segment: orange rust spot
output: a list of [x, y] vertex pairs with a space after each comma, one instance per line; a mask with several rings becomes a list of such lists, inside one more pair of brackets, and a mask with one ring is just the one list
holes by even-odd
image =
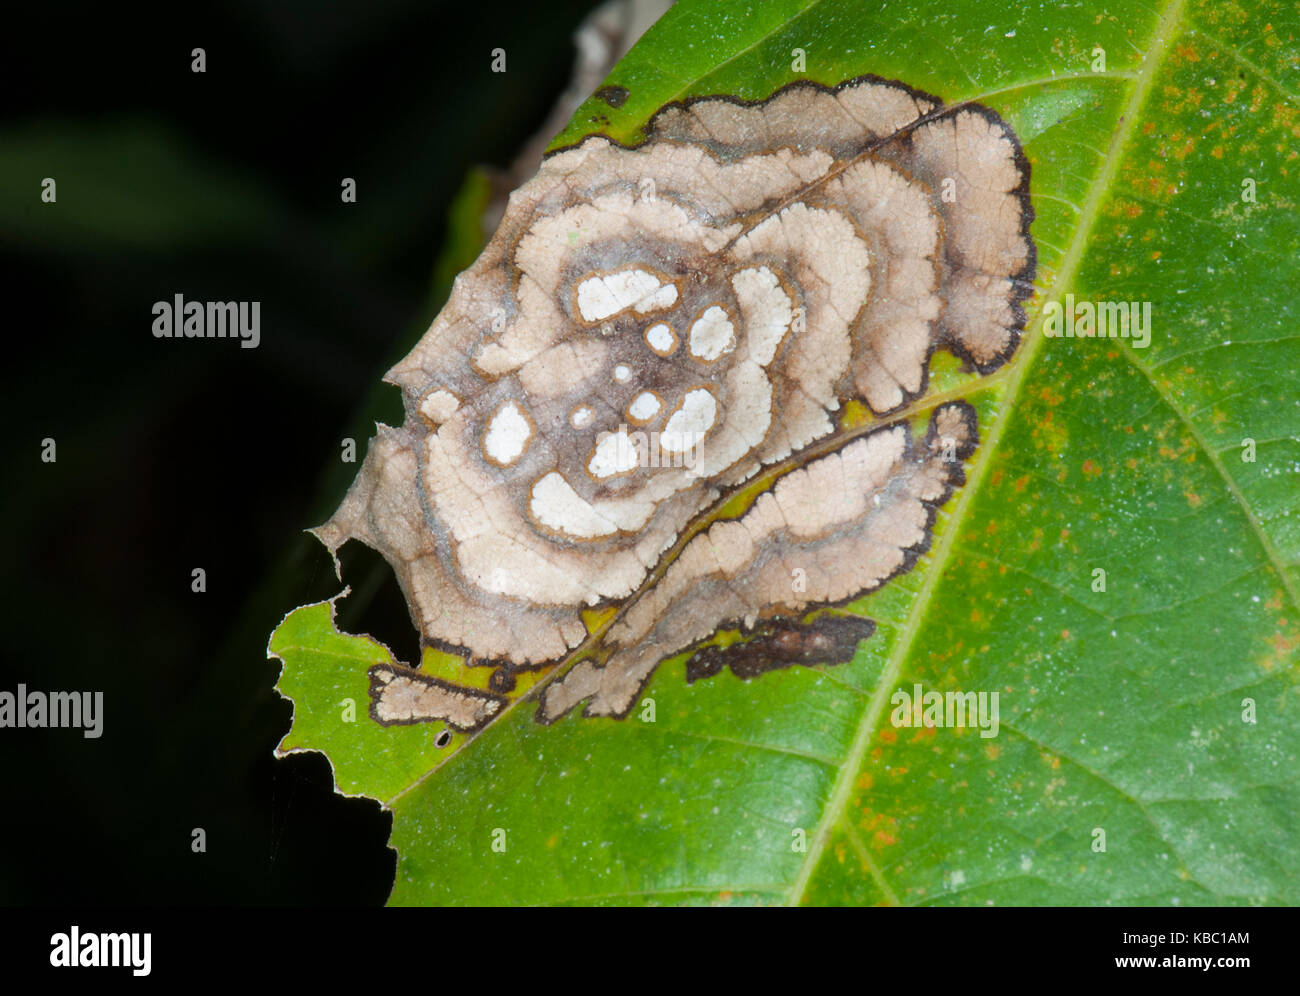
[[1085, 460], [1082, 466], [1082, 470], [1085, 476], [1092, 477], [1099, 476], [1102, 472], [1102, 468], [1090, 458]]
[[877, 813], [868, 808], [864, 807], [862, 811], [863, 816], [858, 825], [864, 830], [871, 831], [887, 818], [882, 814]]
[[864, 790], [868, 790], [872, 788], [874, 781], [873, 776], [868, 772], [863, 772], [856, 781], [857, 788]]
[[1023, 475], [1014, 482], [1013, 486], [1017, 492], [1023, 492], [1029, 480], [1029, 475]]
[[993, 744], [988, 744], [985, 748], [985, 755], [991, 760], [997, 760], [999, 756], [1000, 752], [999, 748]]
[[897, 843], [897, 838], [893, 835], [883, 830], [878, 832], [874, 835], [873, 839], [877, 846], [877, 849], [889, 846]]
[[897, 735], [896, 731], [890, 728], [885, 728], [880, 731], [879, 735], [879, 739], [886, 743], [895, 743], [897, 740]]
[[970, 616], [970, 621], [977, 624], [981, 622], [983, 618], [981, 612], [977, 609], [972, 609]]
[[1269, 643], [1279, 656], [1285, 656], [1289, 654], [1291, 650], [1300, 644], [1300, 640], [1293, 639], [1289, 638], [1279, 631]]
[[1060, 635], [1062, 640], [1066, 640], [1068, 641], [1071, 637], [1071, 632], [1067, 629], [1063, 629]]

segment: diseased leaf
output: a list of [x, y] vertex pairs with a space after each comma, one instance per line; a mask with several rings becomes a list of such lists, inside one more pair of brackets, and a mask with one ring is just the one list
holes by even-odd
[[[1284, 707], [1296, 673], [1300, 352], [1294, 330], [1300, 229], [1285, 186], [1295, 168], [1297, 16], [1292, 8], [1239, 12], [1185, 3], [1117, 18], [999, 4], [872, 12], [855, 3], [685, 3], [651, 30], [607, 80], [625, 101], [589, 100], [535, 181], [516, 194], [500, 232], [416, 351], [392, 373], [407, 395], [407, 426], [382, 432], [347, 503], [321, 535], [331, 547], [357, 535], [392, 556], [430, 648], [415, 672], [369, 641], [336, 634], [327, 604], [296, 610], [272, 639], [296, 719], [283, 747], [326, 749], [342, 788], [375, 796], [394, 810], [395, 902], [1211, 903], [1296, 901], [1296, 731]], [[716, 431], [713, 464], [659, 496], [636, 448], [574, 439], [678, 414]], [[797, 48], [818, 84], [876, 74], [837, 93], [802, 83], [754, 106], [707, 100], [652, 116], [667, 101], [720, 93], [760, 102], [796, 78]], [[1016, 245], [1031, 217], [1040, 267], [1023, 342], [1015, 348], [1034, 250]], [[373, 710], [351, 725], [337, 718], [340, 689]], [[878, 129], [869, 116], [906, 97], [913, 109]], [[1109, 338], [1062, 336], [1124, 316]], [[846, 119], [826, 102], [863, 97]], [[930, 156], [927, 128], [954, 144]], [[583, 700], [598, 719], [561, 715]], [[581, 137], [591, 127], [632, 148]], [[717, 446], [729, 428], [744, 446]]]
[[[501, 226], [480, 259], [457, 280], [449, 302], [415, 350], [387, 375], [403, 391], [408, 419], [398, 430], [382, 425], [347, 500], [317, 535], [332, 549], [355, 537], [378, 549], [393, 564], [426, 641], [498, 669], [496, 684], [512, 688], [516, 671], [553, 664], [586, 642], [594, 652], [542, 682], [538, 719], [549, 723], [585, 700], [587, 715], [626, 716], [659, 661], [731, 622], [746, 624], [860, 596], [911, 565], [926, 544], [933, 510], [946, 499], [977, 436], [973, 420], [955, 403], [937, 409], [925, 446], [912, 447], [905, 425], [836, 426], [835, 413], [857, 397], [876, 415], [895, 412], [924, 393], [929, 354], [946, 347], [986, 374], [1003, 364], [1018, 342], [1033, 269], [1027, 168], [1013, 135], [993, 113], [973, 103], [951, 107], [894, 83], [864, 78], [831, 89], [797, 82], [757, 105], [714, 98], [669, 106], [655, 114], [647, 141], [627, 150], [597, 136], [548, 158], [535, 178], [514, 194]], [[500, 713], [501, 702], [440, 684], [423, 686], [423, 718], [478, 727]], [[704, 529], [700, 520], [770, 467], [791, 472], [739, 516]], [[618, 606], [614, 623], [589, 640], [582, 610]], [[382, 689], [409, 716], [411, 680]]]

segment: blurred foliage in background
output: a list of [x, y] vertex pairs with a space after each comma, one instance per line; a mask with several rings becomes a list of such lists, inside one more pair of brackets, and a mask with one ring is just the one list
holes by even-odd
[[[476, 163], [506, 165], [542, 123], [570, 77], [573, 31], [594, 3], [570, 0], [512, 8], [425, 0], [353, 0], [334, 4], [232, 3], [86, 5], [8, 13], [4, 56], [11, 99], [0, 123], [0, 247], [8, 289], [4, 456], [6, 647], [0, 687], [105, 692], [105, 732], [97, 741], [68, 730], [27, 731], [0, 746], [6, 780], [0, 903], [382, 903], [394, 876], [388, 819], [372, 802], [333, 796], [326, 761], [315, 754], [275, 764], [270, 751], [288, 727], [289, 705], [271, 692], [277, 665], [265, 659], [266, 636], [290, 607], [339, 590], [324, 550], [297, 531], [321, 521], [356, 469], [339, 461], [341, 439], [354, 436], [361, 457], [375, 417], [401, 421], [396, 391], [373, 391], [384, 369], [428, 326], [457, 259], [438, 264], [457, 191], [481, 201], [485, 183], [464, 183]], [[150, 306], [179, 292], [188, 299], [261, 301], [261, 347], [249, 351], [228, 340], [154, 340]], [[386, 639], [409, 658], [415, 638], [390, 574], [348, 564], [348, 576], [376, 579], [343, 622]], [[57, 179], [57, 203], [40, 203], [42, 178]], [[341, 203], [342, 178], [356, 178], [358, 203]], [[57, 464], [40, 462], [42, 438], [57, 440]], [[191, 854], [191, 830], [206, 829], [207, 854]], [[507, 73], [490, 72], [492, 49], [507, 50]], [[207, 73], [191, 73], [192, 48], [206, 49]], [[207, 593], [191, 592], [193, 568], [207, 570]]]

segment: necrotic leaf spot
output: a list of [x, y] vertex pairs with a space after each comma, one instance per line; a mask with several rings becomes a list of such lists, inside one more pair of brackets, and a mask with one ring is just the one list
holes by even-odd
[[[798, 82], [759, 103], [712, 97], [667, 105], [653, 117], [643, 143], [627, 148], [599, 135], [548, 156], [535, 178], [515, 192], [499, 229], [415, 349], [386, 375], [404, 393], [408, 416], [398, 429], [381, 425], [355, 482], [334, 518], [314, 532], [332, 550], [354, 537], [381, 551], [394, 566], [424, 639], [507, 675], [563, 660], [588, 637], [583, 610], [616, 606], [599, 648], [539, 682], [537, 719], [548, 723], [583, 702], [588, 715], [626, 716], [660, 661], [731, 623], [745, 626], [773, 663], [798, 635], [775, 636], [770, 622], [857, 597], [909, 569], [928, 545], [936, 510], [963, 481], [962, 463], [978, 442], [975, 412], [961, 401], [932, 407], [923, 440], [897, 414], [924, 395], [930, 354], [946, 348], [982, 374], [1004, 364], [1016, 348], [1035, 269], [1027, 163], [1011, 130], [992, 110], [975, 104], [948, 105], [897, 82], [862, 77], [833, 88]], [[442, 720], [457, 730], [478, 729], [502, 709], [503, 697], [390, 667], [372, 674], [373, 716], [382, 723]], [[703, 524], [700, 519], [767, 467], [776, 481], [738, 516]], [[837, 414], [850, 399], [867, 406], [877, 423], [853, 434], [838, 429]], [[706, 654], [696, 675], [721, 665]]]

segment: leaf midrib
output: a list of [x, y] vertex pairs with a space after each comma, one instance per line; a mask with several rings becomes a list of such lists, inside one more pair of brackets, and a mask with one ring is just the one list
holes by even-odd
[[[787, 905], [801, 904], [834, 827], [841, 822], [858, 773], [890, 696], [901, 675], [930, 606], [930, 602], [974, 497], [980, 492], [1000, 439], [1010, 421], [1021, 384], [1033, 364], [1042, 341], [1042, 311], [1040, 307], [1014, 359], [994, 423], [972, 462], [971, 472], [927, 565], [924, 579], [862, 719], [787, 898]], [[1118, 125], [1107, 150], [1107, 156], [1082, 208], [1074, 235], [1056, 273], [1040, 297], [1060, 286], [1073, 286], [1103, 202], [1117, 175], [1123, 149], [1127, 146], [1173, 36], [1180, 31], [1185, 0], [1170, 0], [1158, 21]]]

